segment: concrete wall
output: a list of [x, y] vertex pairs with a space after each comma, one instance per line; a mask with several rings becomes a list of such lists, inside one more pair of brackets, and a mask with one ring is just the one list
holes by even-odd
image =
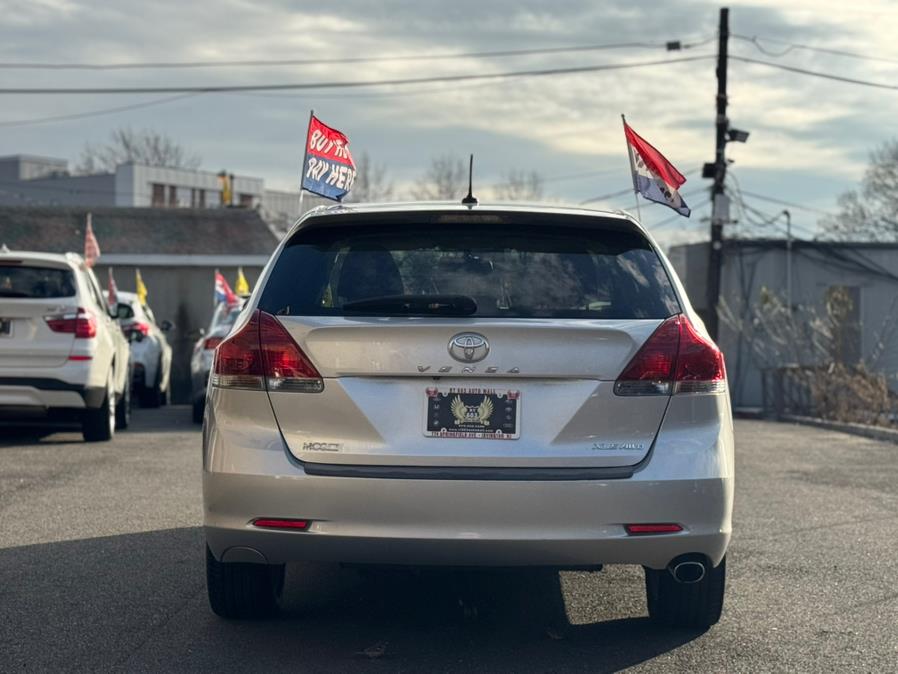
[[[207, 328], [213, 312], [214, 266], [191, 266], [172, 264], [168, 265], [140, 266], [141, 275], [148, 289], [148, 302], [159, 322], [167, 319], [175, 323], [175, 328], [167, 335], [173, 350], [172, 379], [172, 401], [180, 403], [189, 402], [190, 386], [190, 357], [200, 328]], [[135, 265], [114, 265], [114, 275], [118, 288], [123, 291], [135, 292]], [[253, 289], [262, 269], [262, 264], [243, 265], [244, 273]], [[237, 273], [237, 266], [219, 266], [220, 270], [233, 289]], [[105, 291], [107, 279], [107, 265], [98, 264], [95, 271]]]

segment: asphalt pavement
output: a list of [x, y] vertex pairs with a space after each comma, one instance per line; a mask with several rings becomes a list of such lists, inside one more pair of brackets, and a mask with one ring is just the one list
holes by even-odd
[[729, 586], [722, 623], [705, 632], [660, 630], [647, 621], [641, 569], [615, 566], [598, 573], [539, 570], [364, 570], [305, 565], [289, 566], [283, 618], [261, 622], [227, 622], [211, 614], [205, 597], [200, 482], [200, 434], [185, 406], [135, 411], [133, 427], [110, 443], [84, 444], [75, 433], [37, 434], [0, 430], [0, 671], [90, 670], [139, 671], [619, 671], [898, 671], [898, 446], [819, 429], [757, 421], [737, 421], [737, 498], [734, 539], [728, 557]]

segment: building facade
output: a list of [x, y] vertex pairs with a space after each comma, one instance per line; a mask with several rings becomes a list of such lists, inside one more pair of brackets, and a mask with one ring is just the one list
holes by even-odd
[[[744, 240], [733, 239], [725, 242], [721, 280], [721, 314], [730, 316], [720, 321], [718, 342], [725, 354], [733, 404], [737, 408], [763, 408], [765, 401], [765, 372], [771, 366], [748, 341], [745, 323], [756, 317], [762, 297], [773, 295], [786, 306], [791, 302], [795, 316], [824, 315], [826, 302], [837, 291], [849, 301], [850, 308], [845, 318], [839, 357], [846, 365], [863, 364], [872, 371], [884, 374], [891, 390], [898, 393], [898, 244], [803, 241], [766, 240], [762, 239]], [[708, 311], [706, 295], [708, 262], [708, 243], [673, 246], [668, 254], [694, 306], [703, 317]]]
[[323, 201], [307, 195], [301, 200], [299, 191], [265, 190], [263, 179], [250, 176], [227, 174], [230, 187], [230, 203], [225, 203], [222, 174], [208, 171], [148, 166], [135, 163], [117, 165], [115, 172], [84, 175], [70, 175], [67, 161], [63, 159], [26, 155], [0, 156], [0, 205], [21, 206], [133, 207], [206, 209], [227, 206], [258, 210], [267, 221], [283, 231], [305, 211]]

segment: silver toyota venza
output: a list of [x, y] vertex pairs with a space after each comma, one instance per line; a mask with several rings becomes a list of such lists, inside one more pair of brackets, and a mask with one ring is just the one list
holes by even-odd
[[204, 427], [204, 493], [208, 591], [213, 611], [225, 617], [267, 616], [277, 609], [287, 562], [309, 560], [364, 564], [595, 567], [606, 564], [643, 565], [649, 616], [663, 624], [700, 627], [718, 622], [722, 607], [733, 501], [734, 439], [724, 363], [667, 260], [650, 237], [628, 214], [569, 209], [439, 203], [325, 208], [312, 211], [283, 239], [232, 330], [215, 352]]

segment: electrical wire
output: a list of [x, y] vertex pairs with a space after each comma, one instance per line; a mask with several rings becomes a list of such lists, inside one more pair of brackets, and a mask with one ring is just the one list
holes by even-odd
[[[849, 51], [796, 43], [765, 36], [750, 36], [731, 33], [732, 38], [748, 42], [757, 48], [760, 52], [772, 57], [782, 57], [795, 50], [800, 50], [816, 52], [862, 60], [891, 63], [898, 63], [898, 58], [875, 56]], [[776, 44], [785, 45], [786, 48], [779, 52], [770, 51], [761, 44], [761, 40]]]
[[61, 115], [56, 115], [47, 117], [0, 121], [0, 128], [19, 127], [37, 125], [56, 122], [75, 120], [146, 108], [161, 105], [196, 96], [199, 94], [188, 93], [134, 104]]
[[[169, 62], [72, 63], [0, 62], [0, 69], [81, 70], [171, 69], [304, 66], [412, 61], [416, 62], [476, 58], [500, 58], [537, 55], [576, 53], [622, 49], [655, 48], [667, 48], [668, 42], [624, 42], [614, 43], [558, 47], [428, 54], [403, 54], [369, 57], [351, 57], [312, 59], [276, 59]], [[680, 49], [688, 49], [703, 45], [717, 38], [712, 36], [689, 43], [683, 43]]]
[[889, 84], [865, 80], [805, 69], [778, 63], [774, 63], [758, 59], [734, 55], [729, 55], [728, 59], [750, 64], [759, 65], [805, 75], [842, 82], [845, 83], [890, 90], [898, 90], [898, 84]]
[[676, 58], [626, 63], [589, 65], [570, 67], [562, 67], [479, 74], [467, 74], [378, 80], [328, 81], [301, 83], [254, 84], [242, 85], [208, 85], [144, 87], [26, 88], [20, 87], [0, 88], [0, 94], [37, 95], [82, 95], [188, 93], [212, 93], [258, 91], [348, 89], [381, 86], [394, 86], [441, 82], [448, 83], [468, 81], [478, 81], [574, 74], [592, 72], [633, 69], [707, 60], [715, 57], [708, 54]]

